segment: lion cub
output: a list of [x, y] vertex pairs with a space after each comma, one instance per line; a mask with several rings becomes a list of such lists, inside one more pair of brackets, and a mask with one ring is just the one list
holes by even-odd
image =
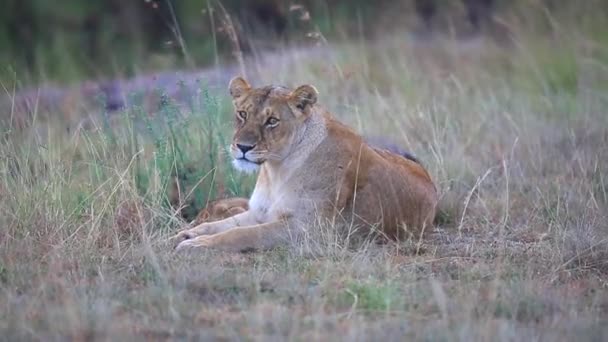
[[248, 210], [219, 221], [202, 223], [196, 227], [182, 231], [173, 238], [178, 244], [176, 249], [207, 247], [230, 251], [242, 251], [267, 249], [290, 242], [324, 222], [338, 229], [353, 229], [364, 234], [374, 233], [395, 239], [413, 235], [419, 236], [432, 225], [438, 198], [435, 186], [428, 173], [419, 163], [383, 149], [369, 146], [355, 131], [334, 119], [330, 113], [317, 104], [318, 91], [311, 85], [303, 85], [294, 90], [277, 86], [253, 87], [243, 78], [238, 77], [231, 80], [229, 87], [235, 110], [235, 127], [231, 148], [234, 167], [245, 172], [259, 171], [256, 185], [248, 204]]
[[198, 225], [207, 222], [212, 222], [221, 220], [244, 212], [249, 209], [248, 200], [245, 198], [235, 197], [234, 198], [218, 199], [210, 202], [200, 211], [195, 219], [190, 225]]

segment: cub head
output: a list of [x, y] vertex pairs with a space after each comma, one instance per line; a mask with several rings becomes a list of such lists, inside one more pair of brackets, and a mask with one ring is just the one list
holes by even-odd
[[303, 124], [311, 112], [313, 106], [317, 100], [317, 91], [313, 86], [307, 85], [300, 86], [293, 91], [287, 88], [275, 86], [267, 86], [259, 88], [252, 88], [247, 81], [239, 76], [230, 81], [229, 90], [232, 97], [235, 111], [235, 130], [231, 146], [231, 152], [234, 166], [241, 171], [252, 172], [258, 169], [260, 165], [267, 161], [281, 161], [290, 156], [296, 136], [302, 132]]

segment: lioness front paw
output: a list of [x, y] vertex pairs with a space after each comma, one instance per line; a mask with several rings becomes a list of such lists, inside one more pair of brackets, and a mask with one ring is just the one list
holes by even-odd
[[185, 240], [180, 242], [175, 248], [175, 252], [180, 252], [194, 248], [201, 247], [210, 247], [212, 244], [212, 236], [201, 236], [194, 238]]
[[170, 242], [175, 246], [176, 246], [182, 242], [188, 240], [190, 240], [196, 237], [194, 233], [189, 230], [183, 230], [169, 239]]

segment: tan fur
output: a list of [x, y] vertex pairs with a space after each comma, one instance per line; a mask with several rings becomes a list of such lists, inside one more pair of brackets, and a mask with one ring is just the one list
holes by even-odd
[[[234, 158], [248, 158], [234, 163], [243, 170], [260, 164], [259, 176], [247, 211], [219, 221], [204, 223], [175, 235], [178, 250], [194, 247], [210, 247], [231, 251], [240, 251], [266, 249], [288, 242], [318, 225], [319, 221], [331, 222], [336, 229], [353, 228], [363, 234], [376, 233], [396, 240], [412, 234], [417, 237], [430, 228], [435, 214], [437, 195], [435, 187], [427, 171], [419, 164], [385, 150], [371, 147], [353, 130], [337, 121], [317, 103], [317, 90], [308, 84], [293, 90], [279, 87], [252, 88], [243, 78], [234, 78], [230, 84], [230, 90], [236, 111], [236, 123], [231, 152]], [[242, 154], [242, 145], [254, 147]], [[270, 117], [280, 120], [276, 124]]]
[[209, 202], [198, 214], [194, 221], [190, 224], [198, 225], [207, 222], [212, 222], [221, 220], [244, 212], [249, 209], [248, 203], [248, 199], [244, 198], [236, 197], [234, 198], [221, 199]]

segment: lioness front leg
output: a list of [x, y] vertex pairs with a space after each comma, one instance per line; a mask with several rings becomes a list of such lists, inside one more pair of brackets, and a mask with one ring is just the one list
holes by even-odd
[[195, 227], [184, 230], [180, 232], [170, 239], [176, 243], [179, 243], [184, 240], [189, 240], [201, 235], [208, 235], [220, 233], [235, 227], [250, 226], [259, 223], [256, 219], [255, 214], [251, 211], [247, 211], [219, 221], [203, 223]]
[[225, 251], [236, 252], [242, 252], [256, 250], [265, 250], [270, 249], [281, 244], [285, 244], [297, 236], [296, 230], [290, 230], [287, 222], [283, 221], [276, 221], [274, 222], [254, 225], [250, 226], [233, 228], [224, 232], [212, 235], [199, 236], [195, 238], [183, 241], [176, 247], [176, 251], [180, 251], [191, 248], [202, 247], [209, 247]]

